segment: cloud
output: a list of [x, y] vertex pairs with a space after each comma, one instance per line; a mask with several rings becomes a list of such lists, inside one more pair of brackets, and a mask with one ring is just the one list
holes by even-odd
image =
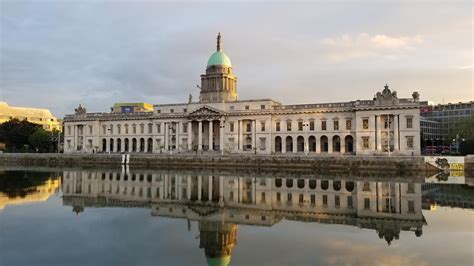
[[346, 34], [336, 37], [330, 37], [322, 39], [321, 44], [326, 47], [329, 51], [328, 55], [331, 60], [338, 62], [346, 61], [354, 59], [366, 58], [370, 58], [374, 57], [393, 60], [398, 59], [399, 56], [407, 52], [415, 50], [417, 46], [423, 43], [423, 38], [419, 35], [407, 37], [408, 36], [390, 36], [382, 34], [378, 35], [370, 35], [366, 33], [361, 33], [354, 36]]

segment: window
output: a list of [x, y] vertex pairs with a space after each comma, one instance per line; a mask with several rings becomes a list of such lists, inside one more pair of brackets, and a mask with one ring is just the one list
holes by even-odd
[[298, 121], [298, 131], [303, 131], [303, 122], [302, 121]]
[[245, 110], [249, 110], [249, 106], [247, 104], [245, 107]]
[[362, 137], [363, 143], [363, 149], [369, 149], [369, 137]]
[[133, 133], [134, 134], [136, 134], [136, 125], [134, 124], [132, 125]]
[[346, 120], [346, 130], [351, 130], [352, 128], [352, 120]]
[[309, 126], [310, 126], [310, 130], [314, 130], [315, 126], [315, 125], [314, 121], [310, 121]]
[[292, 195], [293, 194], [289, 193], [287, 195], [287, 201], [290, 205], [292, 201]]
[[174, 109], [170, 109], [170, 113], [174, 113]]
[[[68, 126], [67, 129], [68, 133], [66, 134], [71, 135], [71, 126]], [[104, 130], [105, 131], [105, 126], [103, 126]], [[105, 134], [105, 132], [103, 133]]]
[[335, 195], [335, 205], [336, 207], [340, 207], [340, 196], [339, 195]]
[[281, 193], [279, 192], [277, 192], [276, 196], [276, 200], [279, 204], [281, 201]]
[[229, 109], [230, 111], [234, 111], [234, 106], [230, 106]]
[[265, 123], [263, 120], [261, 123], [261, 131], [265, 131]]
[[265, 109], [265, 105], [261, 105], [261, 109], [264, 110]]
[[407, 149], [413, 149], [414, 145], [414, 137], [412, 136], [408, 136], [407, 135], [406, 140]]
[[323, 195], [323, 206], [325, 206], [325, 208], [328, 204], [328, 199], [327, 195]]
[[363, 121], [362, 125], [363, 123], [363, 129], [369, 129], [369, 119], [368, 118], [364, 118]]
[[140, 133], [143, 134], [144, 134], [144, 124], [140, 124]]
[[413, 128], [413, 118], [411, 117], [407, 117], [406, 120], [406, 128]]
[[188, 131], [188, 123], [183, 123], [183, 127], [182, 131], [183, 133], [187, 133]]
[[230, 191], [229, 198], [230, 201], [233, 201], [234, 199], [234, 192], [232, 191]]
[[[87, 126], [89, 127], [89, 134], [92, 135], [92, 131], [93, 127], [92, 125]], [[119, 131], [119, 133], [120, 133], [120, 132]]]
[[128, 134], [129, 133], [128, 129], [128, 125], [126, 123], [125, 128], [125, 134]]
[[158, 133], [160, 134], [161, 132], [161, 124], [159, 123], [156, 124], [157, 132]]
[[251, 132], [251, 123], [247, 123], [246, 126], [246, 130], [247, 132]]
[[370, 191], [370, 186], [369, 182], [364, 182], [363, 185], [363, 191]]
[[409, 200], [408, 203], [408, 212], [411, 213], [415, 213], [414, 205], [414, 201]]
[[117, 133], [120, 134], [121, 134], [121, 125], [117, 125]]
[[280, 131], [280, 122], [276, 122], [276, 131]]
[[321, 130], [326, 130], [326, 121], [324, 120], [322, 121], [321, 122]]
[[160, 111], [162, 110], [158, 109], [156, 111], [158, 114], [162, 112]]
[[315, 205], [316, 203], [316, 198], [314, 194], [311, 194], [310, 199], [311, 205]]
[[187, 108], [184, 108], [183, 111], [185, 113], [187, 113]]
[[291, 121], [287, 121], [287, 131], [291, 131]]
[[334, 122], [333, 120], [334, 130], [339, 130], [339, 122], [340, 121], [336, 120]]
[[349, 208], [353, 208], [353, 200], [352, 196], [347, 196], [347, 205]]
[[415, 193], [414, 185], [413, 183], [409, 183], [407, 187], [407, 193]]
[[261, 192], [261, 202], [264, 203], [266, 202], [265, 193], [266, 192]]
[[266, 148], [266, 138], [260, 138], [260, 148], [261, 150], [265, 150]]
[[364, 209], [370, 209], [370, 199], [368, 198], [364, 198]]
[[299, 194], [299, 203], [302, 204], [304, 203], [304, 195], [303, 194]]
[[234, 132], [234, 123], [232, 122], [229, 123], [230, 128], [230, 132]]

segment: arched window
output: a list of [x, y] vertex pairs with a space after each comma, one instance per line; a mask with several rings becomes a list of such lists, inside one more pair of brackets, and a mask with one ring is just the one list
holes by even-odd
[[316, 189], [317, 185], [317, 180], [313, 179], [309, 180], [309, 188], [312, 189]]
[[282, 186], [282, 179], [276, 179], [275, 182], [275, 186], [279, 188]]
[[329, 182], [326, 180], [322, 180], [321, 183], [321, 187], [323, 190], [327, 190], [329, 186]]
[[345, 185], [346, 189], [348, 192], [352, 192], [354, 189], [354, 182], [352, 181], [346, 181]]
[[333, 188], [335, 191], [339, 191], [341, 188], [341, 181], [333, 181]]
[[303, 179], [299, 179], [298, 178], [297, 183], [298, 188], [302, 189], [303, 187], [304, 189], [305, 184], [305, 180]]
[[292, 188], [293, 186], [293, 179], [289, 178], [287, 179], [286, 180], [286, 187], [288, 188]]

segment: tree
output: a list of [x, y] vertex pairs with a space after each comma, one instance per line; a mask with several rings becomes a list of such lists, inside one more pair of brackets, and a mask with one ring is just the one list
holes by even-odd
[[29, 142], [33, 147], [37, 149], [37, 151], [43, 152], [47, 152], [50, 150], [51, 144], [51, 132], [47, 132], [41, 127], [36, 130], [36, 132], [32, 134], [29, 138]]
[[5, 142], [7, 150], [23, 150], [24, 146], [29, 144], [29, 138], [37, 129], [42, 126], [32, 123], [31, 123], [26, 120], [21, 121], [17, 119], [12, 119], [8, 121], [0, 124], [0, 139]]
[[462, 155], [470, 154], [474, 154], [474, 115], [464, 119], [456, 123], [455, 128], [451, 133], [450, 138], [456, 141], [459, 145], [459, 150]]

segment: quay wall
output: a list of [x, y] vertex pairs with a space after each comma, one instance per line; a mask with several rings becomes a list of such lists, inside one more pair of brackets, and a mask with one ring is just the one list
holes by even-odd
[[[399, 173], [410, 172], [418, 172], [435, 173], [439, 171], [436, 167], [425, 162], [424, 157], [420, 156], [394, 156], [388, 157], [366, 156], [309, 156], [261, 155], [234, 154], [230, 155], [204, 154], [130, 154], [129, 161], [129, 167], [145, 168], [186, 167], [244, 169], [293, 169], [297, 170], [326, 171], [334, 170], [351, 172], [360, 171], [374, 171]], [[57, 167], [66, 166], [70, 167], [79, 166], [83, 167], [116, 166], [122, 166], [122, 154], [46, 154], [24, 153], [2, 153], [0, 157], [0, 165], [39, 166]]]
[[474, 155], [467, 155], [465, 158], [464, 167], [464, 171], [466, 179], [467, 178], [474, 178]]

